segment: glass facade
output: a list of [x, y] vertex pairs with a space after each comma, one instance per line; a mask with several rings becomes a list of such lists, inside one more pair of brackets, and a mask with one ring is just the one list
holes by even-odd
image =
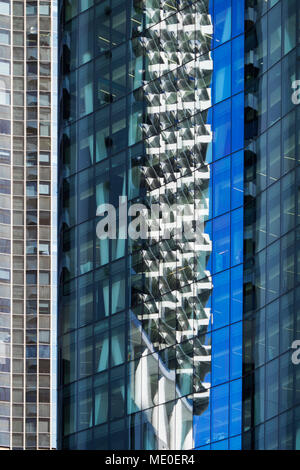
[[[60, 362], [60, 446], [64, 448], [113, 448], [116, 442], [123, 449], [190, 449], [225, 440], [232, 436], [231, 447], [238, 446], [241, 426], [236, 410], [241, 407], [242, 294], [243, 250], [241, 243], [243, 228], [243, 59], [244, 55], [243, 12], [238, 2], [203, 2], [127, 2], [102, 2], [66, 2], [61, 12], [61, 117], [60, 153], [63, 159], [61, 171], [61, 238], [59, 346]], [[110, 203], [116, 207], [126, 197], [130, 204], [158, 204], [162, 213], [171, 209], [171, 223], [158, 213], [148, 220], [151, 236], [147, 241], [138, 239], [98, 240], [96, 233], [100, 218], [95, 216], [99, 204]], [[201, 224], [201, 238], [177, 240], [172, 215], [174, 203], [189, 209], [188, 222]], [[217, 422], [231, 409], [232, 414], [230, 431], [219, 428]], [[236, 118], [240, 133], [234, 133], [230, 122]], [[208, 426], [213, 400], [215, 412], [213, 424]], [[81, 28], [85, 28], [84, 41], [78, 41]], [[163, 233], [170, 230], [170, 239], [164, 240]]]
[[213, 20], [213, 32], [212, 52], [213, 66], [212, 91], [212, 104], [208, 119], [212, 126], [213, 138], [208, 158], [211, 175], [209, 189], [210, 210], [207, 225], [207, 230], [212, 241], [212, 253], [209, 263], [209, 269], [212, 274], [213, 291], [210, 299], [212, 318], [209, 328], [209, 335], [212, 351], [211, 370], [207, 380], [211, 384], [209, 406], [203, 414], [194, 417], [195, 448], [217, 450], [236, 450], [241, 448], [242, 418], [242, 398], [243, 290], [243, 214], [244, 192], [244, 10], [242, 1], [216, 1], [208, 3]]
[[[64, 449], [179, 449], [299, 449], [299, 371], [291, 361], [291, 344], [297, 339], [298, 259], [298, 168], [297, 106], [292, 101], [293, 83], [299, 76], [299, 11], [296, 0], [197, 0], [67, 0], [60, 2], [59, 43], [59, 163], [58, 310], [58, 447]], [[105, 237], [99, 234], [106, 225], [110, 205], [117, 209], [116, 233], [108, 227]]]
[[297, 1], [246, 1], [246, 26], [245, 70], [246, 82], [245, 111], [245, 221], [244, 239], [245, 253], [244, 278], [244, 355], [243, 420], [244, 432], [243, 447], [247, 449], [282, 449], [286, 450], [300, 448], [299, 366], [293, 364], [291, 358], [291, 347], [299, 332], [299, 233], [299, 108], [293, 102], [293, 82], [300, 76], [299, 59], [299, 5]]
[[0, 447], [15, 449], [50, 449], [51, 419], [50, 390], [52, 385], [50, 360], [51, 344], [51, 289], [52, 249], [53, 240], [56, 236], [54, 227], [51, 234], [51, 196], [52, 151], [51, 144], [52, 121], [56, 118], [51, 111], [51, 54], [52, 10], [50, 1], [13, 1], [5, 0], [0, 3], [0, 215]]

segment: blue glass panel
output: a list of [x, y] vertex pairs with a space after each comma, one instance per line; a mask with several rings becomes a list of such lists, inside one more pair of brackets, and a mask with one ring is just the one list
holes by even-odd
[[242, 448], [242, 440], [241, 436], [237, 436], [233, 438], [232, 437], [229, 441], [230, 445], [230, 450], [241, 450]]
[[228, 440], [222, 440], [224, 441], [217, 442], [211, 445], [211, 450], [228, 450]]
[[213, 55], [214, 67], [213, 90], [213, 103], [217, 103], [226, 99], [230, 97], [231, 93], [231, 82], [230, 78], [231, 74], [231, 43], [227, 43], [219, 47], [215, 50]]
[[212, 439], [215, 441], [229, 438], [228, 437], [228, 428], [229, 422], [228, 418], [229, 408], [229, 384], [227, 383], [217, 387], [213, 387], [211, 391], [212, 425]]
[[232, 0], [232, 35], [233, 37], [238, 35], [244, 32], [244, 11], [245, 5], [243, 1], [241, 0]]
[[194, 416], [194, 437], [195, 447], [197, 447], [205, 445], [209, 443], [210, 441], [210, 416], [211, 412], [210, 407], [210, 403], [208, 408], [202, 415], [198, 416]]
[[232, 41], [232, 95], [236, 94], [240, 92], [244, 89], [244, 36], [240, 36]]
[[212, 308], [213, 314], [213, 329], [217, 329], [229, 324], [229, 320], [230, 300], [229, 296], [230, 294], [230, 271], [228, 270], [217, 275], [213, 276], [213, 287], [214, 285], [213, 294]]
[[201, 447], [198, 449], [202, 451], [203, 450], [208, 451], [206, 450], [211, 450], [211, 449], [210, 445], [206, 445], [206, 446]]
[[213, 199], [209, 199], [213, 201], [214, 209], [213, 211], [214, 217], [221, 215], [226, 212], [230, 210], [230, 156], [217, 162], [213, 166]]
[[230, 317], [231, 323], [236, 322], [242, 320], [243, 312], [243, 265], [241, 265], [236, 267], [231, 270], [231, 319]]
[[214, 48], [221, 44], [229, 40], [231, 36], [231, 0], [214, 0]]
[[230, 383], [230, 437], [241, 433], [242, 423], [242, 380], [238, 380]]
[[243, 334], [242, 321], [234, 325], [231, 325], [230, 330], [230, 379], [233, 380], [241, 377], [242, 373], [242, 348]]
[[214, 137], [213, 141], [214, 145], [214, 160], [220, 159], [231, 152], [231, 101], [227, 99], [227, 101], [220, 103], [214, 107]]
[[243, 262], [243, 207], [232, 212], [231, 217], [231, 266], [237, 265]]
[[244, 94], [240, 93], [232, 98], [232, 152], [238, 151], [244, 147]]
[[213, 268], [214, 273], [219, 272], [228, 268], [230, 264], [230, 216], [231, 215], [227, 214], [214, 220], [213, 221]]
[[228, 327], [212, 332], [212, 386], [218, 385], [225, 382], [229, 380], [229, 328]]

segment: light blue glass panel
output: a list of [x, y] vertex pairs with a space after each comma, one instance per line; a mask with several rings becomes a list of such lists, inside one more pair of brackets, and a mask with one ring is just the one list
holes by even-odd
[[10, 2], [7, 0], [2, 0], [4, 1], [0, 1], [0, 14], [3, 15], [9, 15], [10, 13]]
[[226, 439], [228, 438], [229, 430], [229, 422], [228, 418], [229, 414], [229, 383], [216, 387], [213, 387], [211, 391], [212, 422], [212, 439], [215, 441]]
[[229, 40], [231, 36], [231, 0], [214, 0], [214, 48], [221, 44]]
[[231, 325], [230, 330], [230, 379], [233, 380], [238, 378], [242, 376], [242, 352], [243, 334], [242, 321], [234, 325]]
[[[228, 327], [212, 332], [212, 385], [214, 386], [229, 381], [229, 349], [230, 345], [229, 340], [229, 328]], [[227, 419], [228, 422], [228, 416]]]
[[232, 41], [232, 93], [233, 95], [240, 92], [244, 89], [244, 52], [245, 54], [244, 47], [244, 36], [240, 36]]
[[230, 319], [231, 323], [236, 322], [242, 320], [243, 312], [243, 264], [232, 269], [231, 270], [231, 317]]
[[195, 447], [197, 447], [205, 445], [209, 443], [210, 441], [210, 431], [211, 433], [210, 423], [211, 417], [210, 402], [208, 408], [205, 412], [199, 416], [194, 416], [194, 437]]
[[238, 380], [230, 383], [230, 437], [241, 433], [242, 425], [242, 380]]
[[231, 74], [231, 43], [226, 43], [215, 50], [213, 54], [214, 71], [213, 88], [213, 102], [217, 103], [226, 99], [230, 97], [231, 93], [231, 82], [230, 78]]
[[209, 200], [213, 201], [214, 208], [213, 213], [214, 217], [221, 215], [230, 210], [230, 156], [213, 164], [213, 198]]
[[230, 271], [229, 270], [213, 276], [213, 287], [214, 285], [213, 294], [212, 310], [213, 312], [213, 328], [217, 329], [229, 324], [229, 320], [230, 300], [229, 296], [230, 294]]
[[242, 440], [241, 436], [237, 436], [233, 438], [232, 438], [229, 440], [230, 450], [241, 450], [242, 448]]
[[206, 451], [211, 450], [211, 449], [210, 445], [205, 445], [207, 446], [200, 447], [199, 450], [204, 451], [205, 450]]
[[230, 213], [213, 220], [213, 269], [215, 273], [225, 270], [229, 268], [230, 262]]
[[243, 1], [241, 0], [232, 0], [232, 37], [236, 36], [244, 32], [244, 11], [245, 5]]
[[213, 141], [214, 145], [214, 160], [220, 159], [231, 152], [231, 100], [226, 101], [218, 104], [214, 107], [214, 116], [213, 120], [214, 130], [214, 137]]
[[228, 450], [228, 440], [222, 440], [224, 441], [217, 442], [212, 444], [211, 446], [211, 450]]

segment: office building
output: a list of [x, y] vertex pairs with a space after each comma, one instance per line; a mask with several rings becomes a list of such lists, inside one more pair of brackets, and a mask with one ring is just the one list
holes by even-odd
[[300, 449], [299, 392], [300, 366], [293, 363], [291, 346], [299, 337], [299, 198], [299, 109], [294, 98], [295, 82], [300, 75], [299, 63], [299, 6], [296, 1], [247, 2], [246, 19], [245, 75], [246, 79], [245, 106], [245, 159], [244, 288], [243, 415], [244, 429], [243, 448], [268, 449]]
[[[297, 308], [299, 275], [298, 248], [298, 171], [297, 105], [292, 98], [295, 82], [299, 76], [299, 11], [296, 0], [200, 0], [196, 1], [180, 0], [67, 0], [59, 5], [59, 158], [58, 181], [58, 448], [67, 449], [185, 450], [190, 449], [293, 449], [300, 448], [299, 367], [292, 362], [292, 342], [298, 339]], [[107, 215], [115, 207], [116, 232]], [[106, 224], [107, 238], [101, 231]]]
[[52, 77], [54, 63], [53, 44], [55, 29], [52, 24], [56, 2], [44, 1], [24, 1], [2, 0], [0, 4], [0, 201], [0, 351], [0, 448], [5, 449], [48, 449], [54, 446], [50, 437], [52, 433], [52, 405], [56, 383], [52, 380], [56, 362], [49, 359], [57, 354], [50, 334], [56, 330], [51, 314], [55, 298], [56, 272], [54, 253], [56, 244], [55, 215], [56, 209], [55, 178], [54, 174], [56, 132], [53, 128], [53, 123], [56, 119], [56, 104], [53, 98]]

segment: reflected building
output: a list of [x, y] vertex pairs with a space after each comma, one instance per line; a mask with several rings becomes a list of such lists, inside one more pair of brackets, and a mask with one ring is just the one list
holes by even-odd
[[[132, 402], [137, 409], [144, 410], [144, 414], [152, 425], [158, 449], [190, 449], [194, 447], [193, 426], [193, 415], [201, 413], [207, 406], [209, 398], [209, 385], [205, 380], [211, 361], [210, 345], [206, 343], [206, 333], [210, 320], [210, 308], [206, 307], [212, 288], [212, 280], [206, 266], [211, 250], [211, 242], [205, 230], [205, 221], [209, 214], [208, 190], [210, 174], [206, 159], [207, 149], [212, 140], [211, 125], [206, 123], [207, 110], [211, 105], [211, 78], [213, 66], [209, 50], [212, 34], [211, 18], [205, 5], [199, 2], [192, 5], [182, 1], [178, 9], [174, 14], [175, 2], [145, 2], [146, 30], [139, 40], [146, 75], [141, 92], [145, 104], [142, 128], [144, 155], [134, 170], [139, 172], [138, 183], [144, 194], [143, 200], [147, 206], [156, 205], [159, 211], [148, 219], [148, 225], [150, 240], [140, 244], [138, 239], [131, 247], [133, 267], [137, 275], [143, 278], [142, 288], [133, 292], [132, 312], [140, 326], [143, 338], [148, 339], [143, 349], [141, 358], [129, 364], [131, 375], [130, 393]], [[185, 232], [197, 222], [200, 230], [190, 236]]]
[[[62, 447], [113, 446], [117, 439], [121, 448], [190, 449], [194, 447], [193, 417], [203, 412], [208, 406], [210, 385], [206, 380], [211, 360], [211, 348], [206, 336], [211, 317], [209, 299], [212, 289], [212, 279], [207, 265], [212, 247], [205, 225], [209, 215], [209, 192], [210, 170], [205, 158], [212, 140], [211, 124], [207, 119], [211, 101], [211, 83], [213, 64], [210, 51], [213, 29], [207, 2], [148, 1], [144, 2], [101, 2], [90, 9], [80, 6], [78, 11], [72, 11], [72, 4], [64, 4], [65, 25], [62, 38], [63, 96], [62, 117], [65, 125], [61, 138], [61, 153], [65, 158], [61, 228], [62, 232], [61, 297], [61, 402], [63, 434]], [[130, 204], [156, 205], [158, 212], [147, 219], [148, 239], [100, 240], [96, 236], [96, 208], [103, 203], [117, 204], [125, 196]], [[86, 28], [87, 40], [74, 49], [81, 23]], [[189, 226], [192, 236], [176, 234], [184, 226]], [[192, 231], [197, 221], [198, 232]]]

